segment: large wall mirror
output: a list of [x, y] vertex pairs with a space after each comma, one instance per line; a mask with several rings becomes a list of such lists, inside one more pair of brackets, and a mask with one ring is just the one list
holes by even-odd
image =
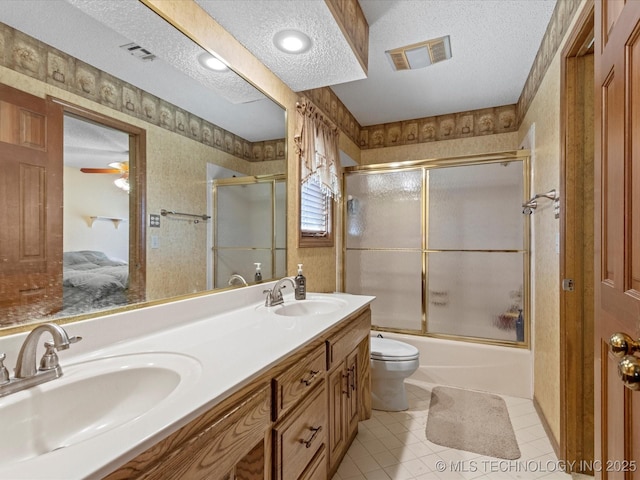
[[54, 255], [62, 266], [62, 291], [51, 290], [49, 308], [39, 300], [27, 311], [4, 308], [12, 299], [0, 298], [0, 334], [13, 331], [13, 327], [53, 319], [79, 318], [221, 288], [254, 281], [255, 263], [260, 263], [263, 281], [286, 275], [286, 143], [285, 110], [225, 65], [207, 67], [211, 55], [138, 1], [78, 0], [3, 0], [0, 12], [0, 83], [35, 97], [52, 97], [62, 110], [64, 164], [62, 201], [47, 207], [47, 211], [62, 210], [62, 235]]

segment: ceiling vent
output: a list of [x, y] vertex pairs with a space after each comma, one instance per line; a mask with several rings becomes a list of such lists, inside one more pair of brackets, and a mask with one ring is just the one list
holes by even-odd
[[135, 57], [143, 61], [148, 61], [153, 60], [157, 57], [148, 50], [137, 44], [133, 43], [130, 43], [119, 47], [121, 48], [129, 53]]
[[385, 52], [390, 60], [394, 70], [406, 70], [422, 68], [451, 58], [452, 56], [449, 36], [434, 39], [390, 50]]

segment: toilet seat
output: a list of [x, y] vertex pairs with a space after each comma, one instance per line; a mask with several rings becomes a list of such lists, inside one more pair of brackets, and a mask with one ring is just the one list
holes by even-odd
[[419, 356], [419, 352], [417, 348], [411, 345], [396, 340], [377, 337], [370, 337], [371, 343], [371, 353], [370, 357], [372, 360], [393, 361], [403, 361], [416, 360]]

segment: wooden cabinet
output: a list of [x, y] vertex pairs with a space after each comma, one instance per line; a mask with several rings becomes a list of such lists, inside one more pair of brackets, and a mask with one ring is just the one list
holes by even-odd
[[369, 358], [364, 364], [361, 358], [362, 352], [369, 351], [362, 344], [369, 341], [370, 315], [368, 311], [356, 319], [353, 326], [337, 333], [327, 340], [327, 356], [329, 393], [328, 406], [328, 420], [330, 427], [328, 444], [329, 472], [333, 476], [357, 432], [358, 422], [360, 418], [360, 397], [370, 394], [370, 387], [367, 383], [369, 376], [360, 370], [368, 370]]
[[280, 418], [318, 384], [324, 380], [326, 369], [326, 352], [324, 343], [323, 343], [310, 352], [309, 355], [303, 358], [298, 362], [278, 376], [273, 381], [274, 417], [274, 421]]
[[[108, 480], [135, 478], [149, 480], [153, 479], [164, 480], [168, 478], [193, 480], [200, 479], [213, 480], [229, 478], [242, 478], [246, 480], [255, 480], [265, 478], [265, 434], [270, 424], [270, 392], [268, 386], [264, 386], [223, 410], [214, 409], [198, 418], [108, 476]], [[237, 464], [244, 473], [242, 477], [235, 474]]]
[[306, 400], [301, 403], [274, 428], [273, 433], [274, 455], [274, 480], [293, 480], [305, 477], [305, 472], [312, 466], [314, 460], [324, 453], [326, 441], [327, 422], [326, 391], [323, 379], [321, 384], [311, 393]]
[[370, 417], [369, 352], [370, 311], [368, 307], [342, 321], [295, 351], [205, 413], [170, 435], [106, 477], [110, 480], [138, 479], [239, 480], [323, 480], [331, 478], [357, 432], [358, 421]]

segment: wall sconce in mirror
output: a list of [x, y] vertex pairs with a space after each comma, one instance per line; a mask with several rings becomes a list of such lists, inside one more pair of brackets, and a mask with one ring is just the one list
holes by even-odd
[[559, 195], [555, 189], [553, 189], [548, 192], [541, 194], [536, 194], [526, 202], [522, 204], [523, 210], [522, 214], [529, 215], [533, 214], [536, 209], [538, 205], [538, 199], [545, 198], [553, 201], [554, 211], [554, 216], [557, 220], [559, 217]]

